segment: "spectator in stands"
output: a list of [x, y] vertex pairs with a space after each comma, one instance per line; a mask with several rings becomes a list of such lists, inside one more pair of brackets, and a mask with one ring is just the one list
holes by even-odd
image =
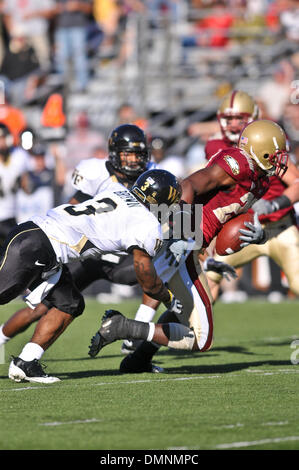
[[172, 172], [176, 177], [181, 178], [186, 177], [187, 172], [184, 158], [178, 155], [174, 155], [168, 152], [168, 144], [166, 139], [160, 136], [154, 136], [151, 140], [151, 149], [152, 161], [157, 164], [158, 168], [166, 170]]
[[94, 17], [97, 23], [103, 34], [103, 40], [100, 46], [102, 54], [106, 56], [115, 53], [115, 49], [119, 24], [121, 13], [119, 2], [116, 0], [94, 0], [93, 11]]
[[61, 175], [61, 165], [57, 155], [52, 155], [51, 150], [46, 144], [40, 141], [35, 141], [29, 152], [30, 157], [29, 164], [29, 171], [23, 175], [21, 179], [21, 188], [17, 194], [17, 219], [18, 223], [22, 223], [33, 215], [45, 215], [48, 210], [55, 206], [55, 196], [65, 181]]
[[13, 106], [9, 101], [7, 95], [4, 90], [0, 90], [1, 94], [2, 94], [0, 104], [0, 124], [6, 125], [10, 131], [13, 137], [13, 142], [15, 146], [19, 145], [20, 141], [20, 136], [23, 130], [27, 127], [26, 118], [22, 110]]
[[24, 1], [14, 0], [4, 0], [4, 17], [9, 35], [13, 35], [13, 31], [17, 28], [22, 27], [25, 35], [26, 35], [28, 43], [34, 50], [40, 65], [43, 69], [48, 70], [51, 64], [50, 59], [50, 44], [48, 31], [49, 25], [49, 20], [53, 15], [55, 11], [55, 0], [28, 0]]
[[16, 191], [19, 186], [21, 177], [28, 169], [28, 154], [20, 147], [15, 147], [13, 144], [13, 137], [8, 128], [4, 124], [0, 124], [0, 195], [0, 245], [1, 245], [9, 233], [16, 225]]
[[147, 131], [148, 127], [148, 122], [146, 118], [140, 115], [139, 114], [134, 107], [134, 106], [129, 103], [123, 103], [118, 109], [117, 114], [117, 118], [116, 118], [118, 125], [127, 124], [133, 124], [139, 127], [145, 131]]
[[289, 4], [287, 9], [283, 11], [280, 15], [280, 22], [285, 34], [286, 38], [291, 41], [298, 45], [299, 41], [299, 9], [298, 0], [289, 0]]
[[227, 8], [226, 2], [223, 0], [215, 0], [212, 5], [212, 10], [211, 14], [206, 16], [201, 20], [197, 23], [198, 35], [198, 44], [202, 47], [226, 47], [229, 43], [229, 30], [233, 23], [234, 17]]
[[290, 62], [283, 60], [276, 67], [271, 78], [265, 81], [259, 88], [257, 98], [261, 101], [263, 101], [269, 118], [278, 121], [281, 119], [284, 107], [290, 101], [291, 87], [292, 82], [294, 79], [294, 70]]
[[163, 25], [165, 19], [173, 24], [178, 21], [182, 18], [182, 10], [184, 9], [184, 5], [178, 0], [146, 0], [146, 4], [150, 17], [150, 23], [152, 27], [157, 27]]
[[37, 87], [40, 75], [40, 65], [33, 49], [28, 42], [25, 30], [21, 25], [17, 25], [14, 29], [10, 31], [11, 37], [10, 36], [9, 46], [5, 51], [4, 57], [1, 65], [0, 74], [6, 90], [11, 100], [15, 105], [19, 106], [23, 105], [26, 101], [32, 98]]
[[70, 59], [74, 67], [75, 83], [75, 92], [81, 92], [86, 91], [89, 79], [89, 67], [87, 55], [86, 40], [86, 31], [90, 15], [92, 12], [93, 4], [92, 0], [82, 0], [78, 1], [68, 0], [56, 0], [55, 36], [55, 59], [57, 72], [63, 75], [67, 81], [68, 63]]
[[104, 138], [100, 132], [92, 128], [88, 115], [86, 111], [79, 111], [75, 117], [73, 125], [66, 138], [66, 157], [65, 161], [66, 169], [72, 171], [82, 159], [91, 158], [95, 147], [98, 146], [103, 146], [104, 142]]

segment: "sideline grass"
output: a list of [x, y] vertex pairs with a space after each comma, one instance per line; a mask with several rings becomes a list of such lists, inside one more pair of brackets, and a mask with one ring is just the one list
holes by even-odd
[[[292, 342], [299, 338], [298, 318], [299, 301], [278, 304], [250, 301], [243, 304], [216, 304], [214, 316], [215, 327], [214, 344], [211, 350], [203, 354], [171, 351], [166, 348], [160, 350], [155, 362], [167, 369], [167, 374], [145, 374], [119, 375], [118, 368], [121, 360], [120, 341], [106, 347], [97, 358], [91, 360], [87, 354], [90, 339], [96, 330], [105, 307], [89, 299], [84, 315], [76, 320], [43, 357], [48, 373], [59, 376], [63, 381], [50, 385], [11, 382], [7, 377], [10, 354], [17, 355], [31, 336], [33, 327], [6, 344], [6, 364], [0, 366], [0, 392], [1, 396], [0, 419], [0, 449], [14, 450], [95, 449], [174, 449], [299, 449], [298, 402], [299, 368], [291, 363], [291, 354], [299, 360], [299, 346]], [[119, 306], [112, 306], [133, 317], [138, 305], [135, 301], [129, 301]], [[21, 304], [14, 302], [1, 308], [1, 322], [5, 321]]]

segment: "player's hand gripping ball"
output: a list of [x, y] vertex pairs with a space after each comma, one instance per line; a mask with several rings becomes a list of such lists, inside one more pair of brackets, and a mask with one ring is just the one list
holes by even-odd
[[220, 231], [217, 236], [215, 249], [217, 254], [223, 256], [231, 254], [237, 252], [242, 249], [241, 244], [244, 242], [239, 238], [241, 234], [239, 231], [241, 229], [247, 229], [243, 222], [249, 222], [254, 223], [253, 213], [244, 213], [231, 219], [225, 223]]

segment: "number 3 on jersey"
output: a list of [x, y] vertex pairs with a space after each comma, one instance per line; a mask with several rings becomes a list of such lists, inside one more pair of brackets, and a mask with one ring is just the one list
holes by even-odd
[[251, 207], [255, 200], [255, 199], [254, 195], [250, 192], [248, 192], [241, 197], [240, 200], [243, 204], [235, 203], [222, 207], [219, 207], [213, 211], [218, 220], [223, 224], [229, 219], [232, 214], [236, 215], [242, 212], [247, 212], [247, 210]]
[[76, 206], [73, 205], [65, 207], [64, 209], [68, 214], [76, 216], [85, 215], [93, 215], [103, 213], [110, 212], [116, 209], [117, 205], [111, 198], [105, 198], [100, 200], [95, 201], [94, 200], [92, 204], [88, 204], [89, 200], [88, 202], [79, 204]]

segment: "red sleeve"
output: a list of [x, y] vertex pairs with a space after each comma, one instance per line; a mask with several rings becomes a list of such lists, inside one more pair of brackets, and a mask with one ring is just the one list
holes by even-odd
[[249, 174], [250, 170], [247, 162], [240, 152], [235, 150], [224, 150], [218, 154], [210, 161], [208, 165], [211, 164], [217, 164], [230, 176], [237, 181], [247, 180], [251, 178]]
[[205, 148], [205, 155], [207, 160], [210, 160], [211, 157], [215, 155], [218, 151], [223, 150], [224, 146], [223, 140], [219, 139], [215, 139], [207, 141]]

